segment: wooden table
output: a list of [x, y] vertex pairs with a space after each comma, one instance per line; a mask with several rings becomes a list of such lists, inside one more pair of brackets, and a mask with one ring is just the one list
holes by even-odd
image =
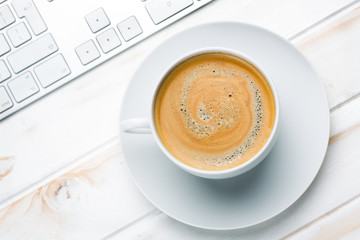
[[[346, 0], [216, 0], [206, 6], [72, 82], [0, 123], [0, 239], [219, 239], [360, 239], [360, 43], [360, 1]], [[331, 115], [331, 136], [325, 160], [315, 180], [303, 196], [284, 212], [270, 220], [255, 226], [235, 231], [211, 231], [194, 228], [175, 221], [158, 210], [145, 199], [134, 184], [125, 165], [119, 145], [118, 132], [118, 118], [122, 96], [135, 71], [146, 55], [168, 37], [197, 24], [224, 20], [247, 22], [270, 29], [291, 41], [311, 62], [319, 75], [327, 94]]]

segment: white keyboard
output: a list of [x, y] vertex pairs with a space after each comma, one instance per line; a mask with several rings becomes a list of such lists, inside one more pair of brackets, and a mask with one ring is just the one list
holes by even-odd
[[0, 120], [1, 120], [87, 71], [141, 41], [156, 32], [213, 0], [74, 0], [0, 0]]

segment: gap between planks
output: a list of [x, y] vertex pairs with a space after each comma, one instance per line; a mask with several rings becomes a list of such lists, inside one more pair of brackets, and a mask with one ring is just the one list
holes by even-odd
[[352, 96], [340, 103], [336, 105], [330, 109], [330, 113], [331, 113], [341, 108], [351, 102], [359, 98], [360, 96], [360, 92]]
[[119, 233], [127, 229], [128, 229], [134, 225], [135, 225], [138, 223], [157, 216], [164, 213], [161, 212], [161, 211], [156, 208], [146, 213], [142, 216], [127, 224], [114, 231], [102, 239], [105, 240], [109, 240], [116, 236]]
[[325, 23], [332, 21], [339, 18], [340, 17], [345, 15], [360, 6], [360, 0], [356, 0], [352, 2], [335, 11], [327, 16], [323, 18], [311, 25], [302, 30], [287, 39], [291, 42], [295, 41], [308, 34], [315, 31]]

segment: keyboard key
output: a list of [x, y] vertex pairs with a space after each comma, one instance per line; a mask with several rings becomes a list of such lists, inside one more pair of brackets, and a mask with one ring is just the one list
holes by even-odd
[[96, 37], [97, 40], [101, 48], [104, 53], [107, 53], [119, 46], [121, 45], [121, 42], [114, 29], [112, 27]]
[[50, 55], [58, 50], [58, 48], [51, 34], [47, 34], [33, 41], [29, 44], [8, 56], [8, 60], [10, 65], [16, 74], [46, 57]]
[[49, 86], [59, 80], [70, 74], [71, 72], [65, 60], [61, 54], [59, 54], [54, 57], [46, 61], [38, 66], [34, 67], [34, 71], [41, 85], [45, 88]]
[[38, 92], [39, 92], [39, 88], [30, 72], [27, 72], [10, 81], [8, 84], [10, 91], [14, 97], [16, 101], [17, 102], [25, 101], [24, 100]]
[[83, 65], [86, 65], [91, 62], [100, 57], [100, 54], [95, 44], [92, 40], [90, 40], [77, 47], [75, 50], [80, 60]]
[[12, 107], [13, 105], [13, 104], [8, 94], [7, 93], [5, 88], [4, 87], [0, 87], [0, 113], [3, 112], [8, 109]]
[[11, 74], [4, 61], [2, 60], [0, 60], [0, 83], [6, 80], [11, 77]]
[[36, 7], [32, 0], [12, 0], [12, 5], [15, 11], [19, 18], [26, 18], [30, 26], [30, 27], [35, 35], [38, 35], [47, 30], [47, 27]]
[[153, 0], [145, 6], [148, 13], [152, 19], [154, 23], [154, 24], [158, 24], [163, 21], [179, 12], [193, 4], [193, 0]]
[[8, 83], [9, 88], [14, 97], [16, 101], [16, 102], [20, 102], [33, 95], [38, 92], [39, 92], [39, 89], [33, 77], [30, 72], [27, 72], [12, 80]]
[[88, 24], [92, 32], [95, 33], [106, 27], [106, 26], [110, 25], [110, 22], [103, 8], [99, 8], [89, 14], [85, 17], [86, 21]]
[[125, 41], [128, 41], [139, 35], [143, 32], [139, 24], [134, 16], [131, 17], [123, 21], [117, 25], [117, 27]]
[[14, 22], [15, 22], [15, 19], [8, 5], [4, 5], [6, 6], [0, 7], [0, 30], [8, 26]]
[[11, 49], [9, 45], [6, 40], [4, 35], [0, 33], [0, 56], [1, 56], [10, 51]]
[[20, 23], [14, 26], [7, 31], [8, 36], [14, 47], [17, 47], [30, 40], [31, 38], [31, 36], [26, 26], [23, 22]]

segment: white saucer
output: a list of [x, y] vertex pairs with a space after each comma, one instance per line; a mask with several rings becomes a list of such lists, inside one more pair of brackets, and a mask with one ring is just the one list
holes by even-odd
[[202, 25], [189, 29], [174, 36], [164, 42], [150, 54], [140, 66], [126, 92], [121, 113], [121, 120], [140, 117], [150, 117], [151, 92], [158, 82], [161, 75], [176, 58], [190, 51], [205, 47], [218, 47], [231, 48], [244, 53], [262, 66], [276, 86], [279, 96], [281, 113], [279, 123], [279, 135], [275, 147], [263, 162], [248, 173], [235, 178], [224, 180], [209, 180], [190, 175], [173, 164], [158, 148], [152, 135], [128, 134], [120, 134], [123, 151], [127, 164], [137, 185], [149, 201], [169, 216], [189, 225], [209, 229], [234, 229], [247, 227], [264, 221], [280, 213], [296, 201], [307, 189], [315, 177], [323, 161], [327, 147], [329, 135], [329, 113], [326, 95], [319, 79], [306, 59], [287, 41], [271, 32], [252, 25], [230, 22], [221, 22]]

